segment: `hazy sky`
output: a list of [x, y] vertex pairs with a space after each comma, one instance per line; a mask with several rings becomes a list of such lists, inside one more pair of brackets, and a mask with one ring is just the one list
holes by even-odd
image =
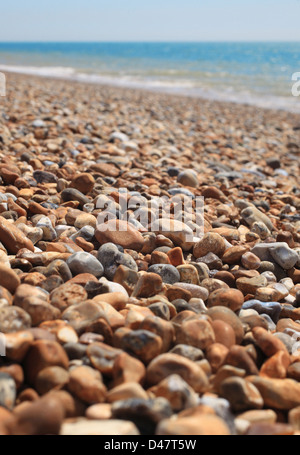
[[7, 1], [1, 0], [0, 14], [1, 16], [0, 41], [209, 41], [268, 40], [278, 41], [283, 40], [300, 41], [300, 0], [136, 0], [15, 0]]

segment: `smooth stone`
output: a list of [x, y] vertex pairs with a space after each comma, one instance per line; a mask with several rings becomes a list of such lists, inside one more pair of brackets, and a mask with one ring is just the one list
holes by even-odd
[[173, 285], [190, 292], [192, 297], [193, 298], [197, 298], [201, 299], [204, 301], [208, 300], [207, 299], [209, 294], [208, 290], [204, 287], [188, 283], [176, 282]]
[[106, 223], [98, 224], [96, 228], [95, 236], [101, 245], [108, 243], [111, 243], [122, 246], [124, 248], [140, 251], [144, 244], [144, 239], [140, 232], [131, 225], [125, 221], [111, 219]]
[[287, 244], [283, 244], [285, 245], [275, 246], [269, 248], [269, 251], [273, 259], [285, 270], [289, 270], [293, 267], [294, 267], [297, 262], [299, 258], [297, 252], [288, 247]]
[[169, 402], [174, 412], [178, 412], [195, 406], [198, 404], [198, 396], [190, 386], [177, 374], [172, 374], [163, 380], [158, 384], [150, 389], [151, 394], [152, 393], [157, 397], [161, 397], [166, 398]]
[[191, 320], [183, 321], [182, 325], [176, 329], [176, 344], [186, 344], [197, 348], [202, 350], [206, 350], [211, 344], [215, 342], [215, 336], [214, 331], [212, 326], [209, 322], [204, 319], [197, 319]]
[[61, 197], [64, 202], [73, 201], [78, 201], [80, 205], [81, 206], [82, 206], [90, 202], [90, 199], [87, 197], [81, 192], [74, 188], [65, 188], [61, 193]]
[[220, 343], [228, 348], [236, 344], [236, 338], [235, 333], [232, 327], [227, 323], [221, 320], [212, 320], [212, 325], [215, 335], [215, 339], [216, 343]]
[[258, 374], [258, 369], [253, 359], [243, 346], [235, 345], [230, 348], [227, 356], [225, 360], [225, 364], [228, 364], [238, 368], [244, 369], [247, 375], [254, 375]]
[[[121, 339], [120, 344], [117, 346], [119, 347], [140, 360], [147, 364], [161, 353], [162, 349], [162, 339], [157, 335], [147, 330], [135, 330], [125, 334]], [[114, 333], [117, 334], [118, 330]]]
[[106, 398], [109, 403], [113, 403], [117, 401], [130, 399], [134, 398], [145, 399], [147, 400], [149, 398], [147, 393], [140, 384], [133, 382], [127, 382], [117, 386], [110, 390], [107, 394]]
[[88, 296], [87, 292], [81, 285], [68, 281], [55, 289], [51, 292], [50, 297], [50, 303], [61, 311], [63, 311], [69, 307], [75, 304], [80, 303], [87, 300]]
[[261, 409], [264, 404], [263, 398], [255, 386], [244, 379], [240, 377], [232, 377], [224, 380], [220, 385], [220, 395], [229, 401], [232, 409], [234, 412], [238, 412], [245, 411], [251, 409]]
[[[274, 261], [273, 257], [270, 252], [270, 249], [273, 248], [277, 249], [283, 247], [284, 249], [288, 248], [287, 244], [284, 242], [274, 242], [268, 243], [260, 242], [262, 243], [257, 243], [251, 248], [251, 252], [261, 259], [262, 260], [260, 261], [273, 263]], [[263, 266], [263, 264], [260, 265]]]
[[251, 294], [255, 295], [256, 291], [260, 288], [262, 287], [266, 287], [268, 283], [267, 282], [266, 278], [262, 276], [258, 276], [258, 277], [249, 278], [245, 277], [238, 278], [236, 281], [236, 285], [239, 290], [243, 292], [244, 295]]
[[194, 392], [203, 393], [208, 387], [208, 380], [206, 375], [200, 367], [192, 361], [177, 354], [172, 354], [168, 353], [166, 354], [162, 354], [151, 361], [147, 368], [147, 383], [150, 385], [156, 385], [164, 379], [172, 374], [178, 374], [196, 391]]
[[71, 369], [69, 379], [68, 386], [68, 390], [78, 398], [84, 402], [89, 404], [100, 403], [105, 401], [106, 397], [106, 388], [102, 381], [102, 376], [100, 372], [86, 365], [77, 367]]
[[198, 348], [185, 344], [177, 344], [168, 352], [171, 353], [176, 354], [193, 361], [196, 361], [204, 359], [204, 354], [202, 350]]
[[149, 273], [155, 273], [161, 276], [163, 282], [170, 284], [173, 284], [179, 281], [180, 281], [180, 274], [178, 270], [174, 266], [167, 264], [154, 264], [149, 267], [148, 270]]
[[181, 247], [183, 251], [189, 251], [193, 246], [193, 239], [194, 237], [192, 229], [184, 223], [180, 221], [166, 218], [162, 218], [154, 221], [151, 225], [151, 231], [156, 233], [161, 234], [170, 239], [176, 245]]
[[3, 217], [1, 215], [0, 220], [0, 241], [5, 247], [9, 253], [13, 254], [17, 254], [19, 250], [24, 248], [29, 250], [33, 252], [34, 250], [34, 246], [32, 242], [25, 235], [25, 234], [12, 223], [11, 223]]
[[43, 397], [27, 404], [17, 411], [15, 414], [16, 420], [12, 423], [11, 434], [14, 435], [58, 435], [65, 415], [65, 412], [62, 404], [59, 399], [51, 394], [48, 394]]
[[264, 313], [269, 315], [275, 323], [277, 323], [281, 311], [281, 307], [280, 303], [276, 302], [263, 302], [253, 299], [255, 300], [249, 300], [244, 303], [242, 307], [244, 309], [254, 309], [260, 314]]
[[208, 309], [207, 314], [213, 321], [217, 320], [221, 320], [230, 325], [233, 329], [235, 333], [236, 339], [236, 344], [240, 344], [244, 336], [244, 330], [242, 322], [239, 318], [233, 311], [228, 308], [221, 306], [216, 306]]
[[77, 275], [83, 273], [90, 273], [98, 278], [103, 275], [104, 269], [101, 263], [91, 254], [84, 252], [75, 253], [68, 258], [66, 262], [70, 269], [73, 275]]
[[109, 280], [113, 280], [116, 272], [119, 266], [122, 265], [136, 272], [138, 271], [138, 267], [134, 259], [128, 254], [121, 252], [117, 247], [117, 246], [112, 243], [107, 243], [102, 245], [98, 251], [97, 256], [98, 259], [103, 266], [105, 275]]
[[47, 367], [58, 366], [64, 368], [66, 371], [68, 368], [69, 361], [66, 353], [60, 344], [54, 341], [44, 340], [37, 340], [32, 343], [28, 351], [24, 362], [26, 377], [30, 384], [34, 384], [36, 378], [40, 371]]
[[47, 367], [39, 372], [36, 378], [35, 383], [35, 387], [37, 391], [41, 396], [47, 393], [52, 389], [59, 390], [63, 388], [68, 384], [69, 380], [69, 373], [64, 369], [60, 367], [56, 366]]
[[185, 170], [181, 172], [180, 172], [177, 178], [178, 183], [182, 184], [183, 186], [194, 187], [192, 188], [197, 188], [199, 184], [196, 172], [192, 170]]
[[209, 253], [213, 253], [220, 257], [223, 255], [226, 249], [226, 245], [224, 239], [220, 235], [216, 233], [211, 232], [206, 234], [199, 242], [194, 245], [193, 251], [193, 255], [197, 258], [203, 257]]
[[224, 306], [229, 308], [235, 312], [242, 308], [244, 301], [244, 297], [241, 291], [234, 289], [217, 289], [211, 293], [210, 293], [209, 297], [207, 301], [207, 307], [209, 308], [215, 306]]
[[256, 386], [263, 398], [265, 406], [278, 410], [289, 410], [296, 407], [300, 405], [300, 384], [292, 379], [275, 379], [265, 378], [257, 376], [253, 376], [247, 379]]
[[153, 399], [148, 399], [134, 398], [115, 402], [112, 406], [112, 418], [121, 419], [130, 419], [139, 429], [144, 434], [153, 434], [158, 423], [163, 420], [171, 416], [173, 413], [172, 409], [169, 403], [165, 398], [160, 397]]
[[32, 321], [30, 315], [23, 309], [16, 306], [6, 306], [1, 308], [0, 309], [0, 332], [5, 333], [11, 333], [22, 330], [25, 330], [31, 327], [31, 323]]

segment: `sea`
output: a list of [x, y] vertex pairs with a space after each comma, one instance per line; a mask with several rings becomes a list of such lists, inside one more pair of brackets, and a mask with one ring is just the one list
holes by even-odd
[[288, 110], [300, 113], [300, 42], [181, 42], [120, 42], [44, 43], [0, 43], [0, 72], [13, 72], [44, 77], [61, 78], [91, 83], [143, 89], [216, 100], [250, 104], [262, 107]]

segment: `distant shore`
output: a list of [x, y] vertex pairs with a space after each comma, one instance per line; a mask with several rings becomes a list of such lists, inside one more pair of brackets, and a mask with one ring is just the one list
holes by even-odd
[[191, 81], [167, 80], [163, 81], [154, 79], [148, 79], [123, 75], [108, 75], [89, 72], [80, 72], [71, 67], [64, 66], [56, 67], [44, 67], [26, 66], [6, 65], [0, 64], [0, 72], [7, 74], [14, 74], [24, 76], [35, 77], [72, 82], [94, 85], [114, 87], [124, 89], [142, 90], [148, 92], [167, 94], [198, 99], [205, 99], [211, 101], [226, 102], [245, 105], [251, 105], [260, 108], [282, 110], [300, 114], [300, 97], [294, 97], [291, 92], [290, 97], [284, 96], [277, 96], [270, 94], [251, 93], [247, 91], [241, 92], [230, 87], [222, 86], [222, 81], [220, 80], [219, 87], [215, 86], [208, 87], [199, 85], [195, 86]]

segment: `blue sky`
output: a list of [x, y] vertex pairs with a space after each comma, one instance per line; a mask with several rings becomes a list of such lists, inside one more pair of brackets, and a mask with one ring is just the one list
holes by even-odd
[[13, 0], [7, 3], [2, 0], [1, 11], [0, 41], [241, 41], [300, 41], [300, 0], [142, 0]]

